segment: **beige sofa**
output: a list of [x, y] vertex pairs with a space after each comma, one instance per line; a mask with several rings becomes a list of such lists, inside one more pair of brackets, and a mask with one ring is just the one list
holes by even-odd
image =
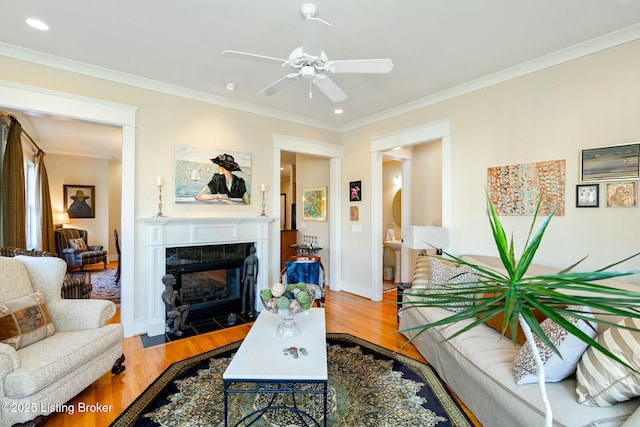
[[[60, 258], [18, 256], [14, 258], [0, 257], [0, 319], [2, 326], [3, 341], [0, 345], [0, 426], [9, 426], [45, 416], [57, 410], [65, 410], [65, 404], [73, 397], [108, 371], [119, 373], [123, 370], [122, 342], [123, 330], [120, 324], [105, 324], [115, 314], [115, 306], [111, 301], [93, 299], [71, 300], [61, 298], [61, 288], [66, 270], [66, 263]], [[19, 330], [18, 334], [7, 339], [8, 331], [12, 328]], [[35, 305], [28, 302], [29, 297], [35, 301]]]
[[[516, 385], [513, 369], [513, 364], [521, 346], [515, 347], [510, 339], [502, 337], [493, 329], [483, 324], [450, 340], [446, 339], [469, 323], [465, 321], [444, 327], [431, 329], [415, 337], [418, 331], [407, 331], [412, 327], [434, 322], [454, 314], [450, 311], [438, 308], [411, 307], [405, 303], [401, 312], [399, 328], [406, 337], [414, 338], [413, 342], [419, 351], [435, 368], [444, 380], [485, 426], [543, 426], [545, 413], [538, 384]], [[607, 407], [596, 407], [577, 404], [575, 375], [557, 383], [547, 383], [546, 387], [552, 407], [555, 426], [591, 426], [595, 427], [640, 426], [639, 398]], [[428, 286], [426, 256], [419, 256], [417, 262], [412, 289], [417, 293], [419, 287]], [[497, 268], [501, 265], [499, 258], [484, 256], [464, 256], [460, 257], [476, 264], [482, 264]], [[532, 264], [529, 273], [533, 275], [557, 272], [557, 269]], [[410, 295], [413, 290], [407, 290], [403, 296], [403, 302], [416, 301], [419, 297]], [[638, 285], [616, 282], [619, 287], [638, 290]]]

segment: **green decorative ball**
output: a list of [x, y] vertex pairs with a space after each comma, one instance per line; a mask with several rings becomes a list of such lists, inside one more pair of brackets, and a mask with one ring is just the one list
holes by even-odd
[[277, 303], [278, 308], [283, 310], [288, 308], [289, 304], [289, 298], [286, 297], [286, 296], [282, 296], [278, 298]]
[[265, 301], [270, 299], [273, 297], [272, 293], [270, 289], [263, 289], [260, 295], [262, 300], [266, 300]]

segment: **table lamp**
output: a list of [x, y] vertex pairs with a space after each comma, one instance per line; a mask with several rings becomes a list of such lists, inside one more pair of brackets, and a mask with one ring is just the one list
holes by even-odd
[[53, 215], [53, 221], [56, 229], [63, 228], [64, 223], [65, 224], [69, 224], [70, 223], [70, 219], [68, 214], [65, 210], [64, 212], [54, 212]]
[[438, 255], [442, 255], [442, 249], [447, 247], [449, 243], [448, 229], [444, 227], [428, 226], [405, 226], [402, 231], [403, 237], [403, 246], [413, 249], [436, 249]]

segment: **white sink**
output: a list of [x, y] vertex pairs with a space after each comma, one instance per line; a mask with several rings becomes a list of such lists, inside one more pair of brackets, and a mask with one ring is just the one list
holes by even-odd
[[395, 251], [399, 251], [400, 250], [402, 245], [402, 241], [400, 240], [393, 240], [391, 241], [385, 241], [383, 242], [384, 246], [385, 246]]
[[395, 264], [394, 283], [401, 283], [400, 277], [401, 278], [400, 272], [401, 264], [401, 254], [402, 240], [389, 240], [383, 242], [384, 246], [394, 251], [395, 257]]

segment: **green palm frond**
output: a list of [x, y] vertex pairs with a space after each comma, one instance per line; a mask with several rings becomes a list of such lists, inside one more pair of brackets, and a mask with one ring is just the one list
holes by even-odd
[[[559, 355], [559, 351], [544, 333], [533, 312], [538, 311], [590, 346], [636, 372], [636, 369], [603, 347], [594, 339], [580, 330], [563, 316], [570, 316], [606, 326], [623, 327], [640, 333], [640, 329], [620, 326], [615, 322], [607, 320], [608, 315], [640, 318], [640, 293], [617, 288], [600, 281], [638, 274], [640, 270], [610, 271], [613, 267], [638, 256], [638, 253], [591, 272], [577, 272], [573, 271], [586, 257], [557, 273], [533, 276], [526, 275], [553, 215], [553, 210], [536, 231], [535, 224], [541, 204], [541, 198], [538, 202], [522, 254], [518, 260], [515, 256], [513, 237], [508, 239], [495, 208], [487, 192], [488, 215], [494, 241], [505, 272], [472, 263], [445, 252], [440, 258], [474, 269], [478, 279], [470, 294], [469, 288], [461, 288], [461, 283], [431, 286], [428, 291], [408, 290], [404, 294], [425, 297], [414, 301], [402, 301], [403, 311], [415, 307], [436, 307], [445, 308], [450, 305], [465, 305], [462, 310], [433, 323], [416, 326], [405, 331], [416, 331], [418, 335], [431, 328], [445, 326], [462, 321], [469, 322], [446, 339], [451, 339], [468, 331], [496, 316], [503, 315], [502, 336], [510, 330], [515, 345], [518, 322], [522, 319], [530, 328], [533, 335]], [[599, 318], [592, 317], [587, 311], [573, 307], [587, 307], [591, 313], [598, 314]]]

